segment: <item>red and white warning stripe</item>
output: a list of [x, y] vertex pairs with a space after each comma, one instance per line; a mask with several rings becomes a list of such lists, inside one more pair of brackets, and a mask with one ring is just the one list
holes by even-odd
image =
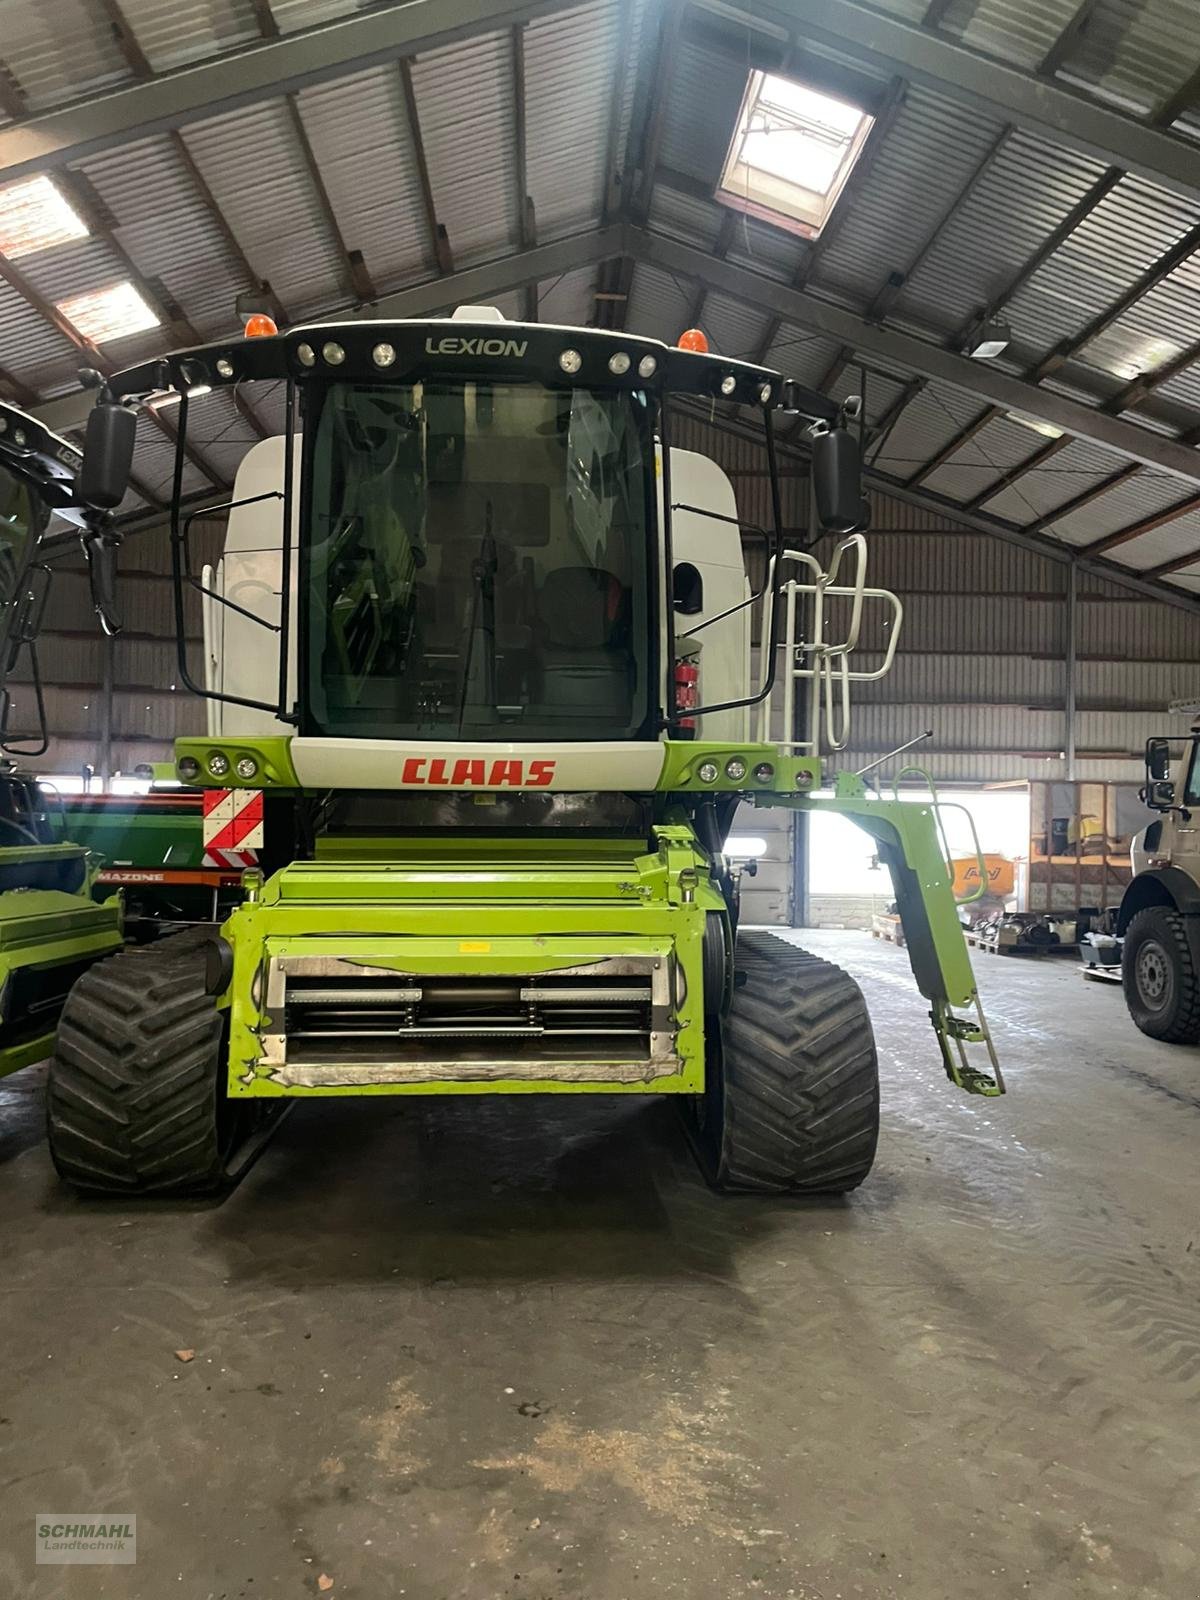
[[257, 865], [256, 851], [263, 847], [263, 794], [257, 790], [215, 790], [205, 790], [203, 801], [203, 841], [205, 852], [205, 864], [241, 868]]
[[238, 850], [219, 849], [204, 851], [203, 867], [239, 871], [258, 865], [257, 851], [252, 849]]

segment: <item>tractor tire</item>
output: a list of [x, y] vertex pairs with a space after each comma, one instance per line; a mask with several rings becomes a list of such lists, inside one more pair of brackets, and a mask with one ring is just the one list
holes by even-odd
[[1125, 934], [1122, 952], [1122, 978], [1127, 1007], [1136, 1026], [1147, 1036], [1166, 1042], [1193, 1044], [1200, 1042], [1200, 984], [1184, 917], [1169, 907], [1153, 906], [1136, 913]]
[[841, 969], [768, 933], [738, 935], [735, 951], [737, 981], [732, 1004], [710, 1048], [707, 1089], [696, 1116], [696, 1141], [707, 1178], [721, 1190], [829, 1194], [851, 1191], [865, 1179], [873, 1163], [879, 1128], [879, 1082], [874, 1036], [858, 983]]
[[247, 1118], [241, 1104], [226, 1097], [223, 1015], [205, 988], [204, 946], [211, 935], [190, 930], [144, 947], [124, 951], [93, 966], [73, 987], [62, 1014], [47, 1088], [47, 1127], [51, 1157], [61, 1178], [83, 1191], [127, 1195], [165, 1195], [212, 1192], [231, 1179], [230, 1159], [244, 1132]]

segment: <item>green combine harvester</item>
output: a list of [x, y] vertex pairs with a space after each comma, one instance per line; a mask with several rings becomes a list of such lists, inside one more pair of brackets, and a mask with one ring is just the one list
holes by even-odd
[[[52, 1052], [57, 1019], [73, 983], [94, 961], [122, 947], [122, 900], [115, 894], [93, 899], [100, 861], [86, 845], [69, 841], [60, 811], [20, 763], [42, 755], [48, 746], [36, 644], [49, 593], [53, 561], [83, 540], [91, 562], [98, 532], [76, 502], [79, 451], [16, 408], [0, 402], [0, 751], [0, 1025], [0, 1077], [45, 1058]], [[35, 726], [24, 736], [14, 728], [8, 681], [23, 656], [28, 660]], [[54, 512], [79, 530], [53, 533], [49, 525]]]
[[[896, 596], [868, 587], [855, 411], [762, 367], [615, 332], [508, 323], [489, 307], [466, 307], [447, 320], [334, 322], [179, 352], [110, 377], [89, 420], [85, 466], [93, 506], [115, 508], [127, 487], [136, 405], [169, 390], [180, 395], [172, 538], [181, 677], [208, 705], [207, 734], [176, 742], [179, 779], [206, 791], [205, 849], [257, 852], [228, 919], [101, 962], [76, 983], [64, 1012], [49, 1083], [49, 1139], [59, 1173], [81, 1188], [124, 1194], [202, 1191], [227, 1183], [295, 1100], [388, 1095], [655, 1095], [678, 1101], [710, 1181], [740, 1191], [843, 1192], [862, 1182], [873, 1163], [880, 1114], [875, 1043], [861, 992], [848, 974], [767, 932], [739, 931], [739, 874], [724, 849], [739, 806], [834, 811], [864, 827], [891, 871], [913, 968], [950, 1078], [969, 1093], [1003, 1092], [958, 920], [934, 804], [884, 798], [845, 771], [823, 797], [822, 751], [846, 744], [852, 682], [880, 674], [851, 665], [861, 630], [875, 629], [891, 660], [902, 611]], [[283, 429], [243, 458], [220, 550], [204, 548], [183, 497], [183, 451], [197, 387], [283, 397]], [[671, 444], [672, 401], [740, 404], [761, 419], [775, 517], [752, 590], [732, 488], [715, 462]], [[781, 411], [809, 428], [819, 520], [837, 542], [828, 566], [784, 541], [773, 429]], [[187, 650], [188, 595], [200, 597], [204, 668]]]

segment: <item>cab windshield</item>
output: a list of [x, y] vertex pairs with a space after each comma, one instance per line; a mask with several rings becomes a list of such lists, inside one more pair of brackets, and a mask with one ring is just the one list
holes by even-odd
[[309, 489], [302, 552], [308, 695], [313, 732], [394, 738], [583, 740], [631, 736], [651, 716], [650, 601], [654, 451], [648, 402], [643, 394], [442, 379], [403, 386], [329, 385], [308, 439]]

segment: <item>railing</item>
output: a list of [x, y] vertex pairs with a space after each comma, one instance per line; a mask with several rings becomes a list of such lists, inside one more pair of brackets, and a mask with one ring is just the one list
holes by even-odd
[[[772, 603], [784, 606], [781, 648], [786, 664], [777, 676], [777, 688], [781, 685], [784, 738], [776, 743], [791, 752], [817, 755], [847, 748], [851, 726], [851, 683], [880, 680], [892, 669], [904, 613], [903, 604], [892, 591], [867, 585], [867, 544], [862, 534], [854, 533], [838, 542], [827, 570], [809, 551], [785, 550], [781, 559], [808, 569], [812, 579], [790, 578], [779, 586]], [[889, 614], [884, 624], [887, 634], [882, 665], [870, 670], [850, 667], [850, 658], [857, 648], [867, 605], [884, 604]], [[827, 636], [829, 600], [849, 600], [851, 613], [844, 637], [832, 641]], [[807, 683], [805, 738], [794, 739], [797, 681]], [[760, 703], [757, 738], [769, 742], [773, 694]], [[854, 557], [853, 576], [846, 582], [838, 582], [844, 558]], [[763, 618], [763, 638], [770, 637], [770, 605]], [[765, 683], [770, 664], [765, 658], [761, 665], [760, 686]]]

